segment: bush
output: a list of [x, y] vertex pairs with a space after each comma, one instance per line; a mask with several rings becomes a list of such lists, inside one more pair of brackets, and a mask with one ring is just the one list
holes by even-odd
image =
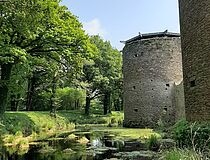
[[189, 141], [190, 134], [189, 130], [190, 131], [189, 123], [187, 121], [183, 120], [178, 122], [177, 122], [174, 127], [172, 131], [173, 137], [175, 139], [178, 146], [179, 147], [184, 147], [188, 145], [190, 140]]
[[181, 148], [188, 147], [193, 147], [194, 150], [204, 150], [210, 146], [210, 124], [208, 123], [192, 123], [192, 124], [186, 121], [181, 121], [176, 124], [175, 125], [173, 129], [173, 137], [176, 141], [179, 147], [183, 147]]
[[163, 153], [163, 156], [159, 159], [166, 160], [203, 160], [203, 159], [202, 155], [190, 150], [184, 149], [183, 150], [179, 149], [175, 149], [173, 150], [167, 151]]

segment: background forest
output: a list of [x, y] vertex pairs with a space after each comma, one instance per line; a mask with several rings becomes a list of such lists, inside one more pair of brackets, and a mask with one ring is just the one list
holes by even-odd
[[49, 111], [54, 115], [56, 110], [84, 110], [85, 115], [89, 115], [90, 111], [92, 107], [106, 114], [114, 110], [122, 110], [122, 75], [121, 71], [122, 65], [122, 55], [118, 50], [112, 47], [109, 41], [104, 41], [100, 36], [88, 36], [84, 31], [81, 24], [76, 16], [71, 13], [65, 6], [60, 5], [60, 1], [56, 0], [37, 0], [27, 1], [14, 0], [0, 4], [0, 24], [1, 28], [0, 33], [0, 111], [1, 115], [6, 111]]

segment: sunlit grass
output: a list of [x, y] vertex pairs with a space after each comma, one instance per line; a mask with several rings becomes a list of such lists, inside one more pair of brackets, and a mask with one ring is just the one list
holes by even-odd
[[148, 138], [152, 136], [150, 135], [156, 135], [154, 136], [160, 137], [160, 134], [157, 133], [151, 129], [141, 129], [125, 128], [100, 128], [102, 129], [98, 129], [102, 131], [106, 130], [106, 131], [117, 135], [118, 138], [133, 139], [148, 139]]
[[69, 121], [74, 123], [78, 125], [89, 124], [107, 124], [105, 125], [111, 124], [115, 124], [122, 125], [124, 116], [123, 112], [112, 112], [112, 113], [107, 115], [95, 114], [94, 113], [89, 115], [89, 116], [84, 115], [82, 111], [59, 111], [58, 114], [59, 116], [66, 117]]
[[0, 127], [0, 134], [3, 140], [4, 144], [4, 145], [9, 146], [14, 146], [12, 147], [18, 146], [18, 148], [22, 147], [23, 148], [27, 148], [24, 146], [28, 146], [28, 143], [32, 142], [32, 141], [45, 139], [65, 131], [70, 131], [74, 130], [75, 126], [74, 124], [70, 122], [67, 118], [59, 116], [59, 114], [56, 118], [51, 116], [50, 116], [49, 112], [6, 112], [2, 120], [2, 124]]
[[46, 132], [55, 130], [71, 130], [75, 127], [73, 123], [69, 122], [69, 121], [67, 118], [59, 116], [59, 115], [55, 118], [51, 116], [50, 116], [49, 112], [6, 112], [3, 118], [2, 124], [1, 131], [10, 134], [15, 134], [18, 132], [22, 132], [24, 136], [28, 136], [30, 135], [34, 132], [38, 133], [42, 132]]
[[93, 114], [89, 115], [91, 116], [86, 116], [80, 111], [59, 111], [57, 114], [56, 118], [51, 116], [50, 116], [49, 112], [6, 112], [1, 122], [0, 129], [1, 136], [2, 135], [11, 135], [15, 136], [19, 132], [23, 134], [23, 137], [30, 137], [30, 139], [28, 140], [39, 138], [43, 139], [47, 137], [51, 136], [57, 132], [70, 131], [74, 129], [75, 125], [73, 124], [82, 125], [97, 125], [106, 126], [110, 124], [115, 126], [122, 125], [123, 117], [123, 113], [121, 112], [112, 112], [112, 114], [107, 115]]

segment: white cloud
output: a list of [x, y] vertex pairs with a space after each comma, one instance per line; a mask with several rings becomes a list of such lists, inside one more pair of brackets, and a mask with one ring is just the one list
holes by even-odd
[[100, 21], [96, 18], [88, 22], [83, 23], [83, 27], [86, 33], [90, 35], [99, 35], [103, 37], [106, 33], [106, 32], [101, 25]]

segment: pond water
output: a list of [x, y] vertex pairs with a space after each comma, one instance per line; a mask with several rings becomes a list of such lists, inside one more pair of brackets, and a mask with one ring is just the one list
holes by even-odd
[[17, 146], [16, 148], [12, 147], [6, 147], [0, 146], [0, 160], [95, 160], [106, 159], [114, 157], [114, 153], [122, 151], [124, 148], [125, 141], [114, 139], [115, 135], [105, 131], [77, 131], [73, 133], [77, 137], [73, 139], [67, 138], [70, 133], [62, 136], [58, 138], [53, 138], [43, 141], [32, 143], [26, 148], [21, 148]]

